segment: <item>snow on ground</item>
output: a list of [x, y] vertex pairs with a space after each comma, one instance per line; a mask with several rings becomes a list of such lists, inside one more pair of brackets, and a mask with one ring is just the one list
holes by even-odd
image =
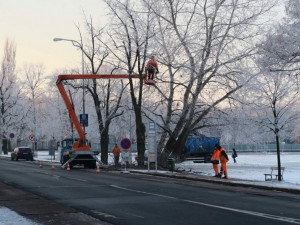
[[0, 205], [0, 225], [26, 225], [37, 225], [39, 224], [34, 222], [30, 220], [29, 220], [13, 211], [5, 207], [1, 207]]
[[[281, 153], [280, 160], [281, 158], [281, 166], [285, 168], [283, 175], [283, 181], [265, 181], [265, 173], [271, 173], [271, 167], [277, 167], [277, 156], [275, 152], [271, 153], [263, 152], [261, 153], [238, 153], [238, 157], [236, 159], [237, 163], [234, 163], [232, 157], [227, 164], [228, 174], [229, 178], [244, 179], [243, 183], [250, 183], [258, 185], [270, 186], [296, 189], [300, 189], [300, 153], [293, 153], [287, 152]], [[176, 164], [176, 168], [183, 169], [187, 171], [191, 170], [191, 172], [198, 173], [209, 176], [213, 176], [214, 172], [210, 163], [194, 163], [190, 161], [188, 161], [178, 164]]]

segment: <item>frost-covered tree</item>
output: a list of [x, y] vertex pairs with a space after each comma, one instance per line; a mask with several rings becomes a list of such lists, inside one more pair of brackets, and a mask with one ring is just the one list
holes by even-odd
[[281, 23], [276, 25], [273, 29], [271, 29], [265, 39], [265, 41], [258, 45], [260, 50], [259, 52], [263, 57], [261, 64], [268, 68], [272, 71], [285, 71], [289, 74], [298, 75], [300, 70], [300, 48], [299, 44], [300, 38], [300, 2], [297, 0], [288, 0], [286, 6], [286, 16]]
[[[4, 54], [3, 58], [1, 62], [0, 79], [0, 152], [2, 152], [2, 146], [3, 138], [8, 138], [9, 133], [17, 129], [18, 122], [23, 118], [20, 112], [23, 112], [18, 110], [20, 97], [20, 89], [17, 83], [17, 78], [15, 69], [16, 65], [16, 47], [14, 42], [7, 39], [5, 43], [4, 50]], [[5, 150], [4, 154], [7, 154], [6, 147]]]
[[[40, 125], [41, 123], [42, 125], [42, 120], [37, 121], [37, 112], [39, 112], [41, 116], [42, 103], [43, 104], [44, 103], [42, 97], [45, 92], [46, 92], [45, 87], [42, 87], [46, 80], [45, 77], [45, 68], [43, 64], [26, 64], [23, 68], [22, 72], [21, 72], [23, 80], [24, 86], [24, 93], [28, 98], [28, 105], [30, 105], [29, 112], [31, 116], [32, 120], [31, 124], [32, 124], [31, 128], [34, 132], [37, 138], [39, 133], [37, 130], [38, 126], [38, 121]], [[38, 149], [37, 148], [37, 144], [35, 141], [34, 150]]]
[[256, 0], [226, 1], [222, 0], [216, 1], [182, 1], [177, 0], [145, 1], [156, 16], [159, 30], [156, 34], [156, 40], [159, 47], [160, 61], [167, 67], [166, 72], [162, 76], [163, 81], [171, 84], [163, 87], [160, 101], [166, 105], [167, 113], [160, 120], [160, 125], [169, 138], [166, 143], [165, 148], [166, 155], [172, 153], [176, 155], [181, 154], [186, 140], [191, 131], [202, 128], [209, 125], [208, 118], [210, 112], [219, 105], [224, 103], [237, 91], [254, 76], [255, 72], [252, 67], [253, 57], [257, 50], [255, 44], [261, 34], [261, 30], [263, 15], [267, 14], [274, 5], [275, 1]]
[[[95, 112], [97, 117], [98, 131], [100, 135], [99, 139], [101, 144], [101, 161], [107, 165], [108, 159], [109, 130], [112, 120], [123, 114], [123, 110], [121, 110], [121, 99], [127, 85], [121, 80], [118, 81], [109, 79], [102, 80], [102, 79], [85, 80], [85, 90], [93, 100]], [[78, 24], [77, 27], [80, 39], [79, 41], [73, 40], [67, 40], [69, 41], [82, 52], [85, 61], [84, 66], [85, 67], [83, 72], [86, 74], [110, 74], [117, 71], [117, 67], [105, 65], [105, 61], [108, 56], [108, 52], [105, 45], [103, 43], [103, 28], [96, 26], [91, 17], [89, 18], [85, 17], [84, 23], [84, 27], [82, 30]], [[90, 118], [90, 122], [94, 119]], [[76, 88], [76, 85], [72, 86]]]
[[284, 131], [290, 129], [296, 119], [299, 119], [300, 113], [297, 109], [297, 105], [299, 90], [297, 83], [297, 79], [293, 76], [288, 76], [282, 72], [271, 72], [265, 69], [259, 77], [253, 81], [252, 91], [250, 91], [252, 97], [251, 99], [253, 108], [249, 108], [250, 113], [254, 122], [264, 128], [272, 132], [274, 135], [277, 151], [277, 159], [279, 171], [278, 172], [278, 180], [281, 181], [280, 166], [281, 168], [280, 153], [280, 141], [282, 138]]
[[[107, 45], [110, 50], [112, 57], [109, 59], [129, 74], [129, 90], [134, 113], [135, 117], [138, 158], [138, 164], [142, 166], [144, 162], [145, 142], [145, 126], [143, 122], [143, 115], [142, 106], [144, 98], [143, 97], [143, 86], [144, 88], [143, 78], [144, 70], [150, 49], [150, 40], [153, 36], [153, 25], [154, 21], [149, 9], [149, 7], [145, 7], [141, 1], [123, 0], [104, 0], [108, 6], [111, 12], [111, 19], [109, 25]], [[139, 74], [139, 79], [135, 80], [130, 76], [133, 74]]]

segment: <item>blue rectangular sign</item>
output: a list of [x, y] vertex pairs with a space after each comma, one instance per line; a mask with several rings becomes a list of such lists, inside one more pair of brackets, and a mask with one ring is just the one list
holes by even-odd
[[155, 130], [155, 122], [149, 122], [149, 130]]
[[80, 114], [80, 123], [83, 125], [81, 126], [88, 127], [88, 114]]

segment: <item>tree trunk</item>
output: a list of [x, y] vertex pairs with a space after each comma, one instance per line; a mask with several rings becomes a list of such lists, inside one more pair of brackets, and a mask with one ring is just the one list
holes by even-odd
[[136, 131], [137, 141], [138, 159], [137, 157], [138, 165], [140, 166], [144, 165], [144, 161], [145, 159], [144, 155], [145, 151], [145, 126], [142, 121], [141, 111], [140, 110], [136, 110], [135, 114], [136, 118]]
[[278, 171], [278, 181], [282, 181], [281, 172], [281, 168], [280, 153], [280, 149], [279, 136], [278, 131], [277, 129], [275, 133], [276, 137], [276, 141], [277, 155]]
[[100, 139], [101, 145], [101, 160], [104, 164], [108, 164], [108, 148], [109, 140], [108, 129], [104, 129], [101, 134], [101, 141]]
[[3, 140], [2, 151], [3, 149], [3, 154], [5, 155], [9, 154], [8, 153], [7, 145], [8, 141], [6, 138], [1, 140]]
[[179, 157], [179, 156], [183, 154], [183, 151], [185, 143], [188, 137], [190, 131], [189, 130], [189, 129], [184, 128], [183, 130], [176, 141], [174, 145], [174, 155]]
[[172, 154], [174, 150], [174, 146], [176, 142], [176, 140], [175, 136], [170, 136], [170, 137], [166, 144], [165, 148], [165, 152], [168, 154]]

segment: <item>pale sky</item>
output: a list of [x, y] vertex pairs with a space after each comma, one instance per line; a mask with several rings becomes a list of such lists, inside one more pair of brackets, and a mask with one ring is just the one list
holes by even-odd
[[100, 25], [105, 18], [105, 14], [104, 10], [105, 4], [100, 0], [0, 0], [0, 59], [2, 59], [4, 46], [6, 38], [8, 38], [15, 41], [17, 48], [17, 54], [16, 59], [18, 69], [25, 63], [41, 63], [45, 65], [47, 74], [57, 69], [72, 68], [76, 67], [81, 68], [81, 52], [77, 50], [71, 43], [66, 41], [54, 42], [53, 38], [57, 37], [61, 38], [78, 40], [79, 36], [75, 24], [80, 23], [82, 26], [84, 19], [83, 10], [87, 16], [92, 16], [95, 24]]
[[[105, 5], [102, 0], [0, 0], [0, 60], [2, 59], [4, 46], [6, 38], [8, 38], [15, 41], [17, 48], [17, 68], [21, 68], [26, 63], [41, 63], [45, 65], [47, 74], [57, 69], [61, 70], [73, 68], [81, 68], [81, 52], [77, 50], [71, 43], [66, 41], [54, 42], [53, 38], [57, 37], [62, 38], [79, 40], [79, 35], [74, 23], [83, 23], [84, 19], [83, 10], [87, 16], [92, 16], [95, 25], [104, 24], [105, 18]], [[282, 11], [282, 4], [278, 11]], [[277, 18], [280, 18], [277, 13]]]

